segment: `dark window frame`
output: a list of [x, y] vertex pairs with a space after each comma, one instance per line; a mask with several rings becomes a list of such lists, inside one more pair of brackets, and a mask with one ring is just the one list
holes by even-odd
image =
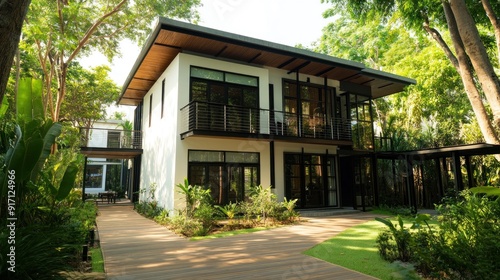
[[[339, 195], [340, 196], [339, 184], [338, 155], [334, 154], [303, 153], [288, 152], [284, 152], [283, 155], [284, 161], [285, 181], [284, 188], [285, 186], [285, 196], [288, 199], [293, 199], [298, 198], [297, 207], [300, 208], [335, 207], [340, 207]], [[311, 171], [312, 166], [320, 166], [321, 172], [321, 189], [320, 191], [322, 199], [322, 205], [316, 206], [307, 205], [307, 189], [306, 187], [313, 177], [309, 176], [310, 181], [306, 183], [306, 167]], [[333, 177], [336, 181], [336, 205], [330, 205], [329, 196], [328, 179]], [[293, 179], [298, 179], [300, 182], [299, 186], [300, 190], [299, 197], [292, 197], [292, 189], [288, 182], [292, 182]], [[293, 165], [298, 166], [299, 170], [299, 174], [289, 175], [288, 167]], [[321, 160], [321, 164], [307, 163], [308, 159], [314, 156], [320, 157]], [[329, 161], [333, 162], [335, 174], [333, 176], [328, 174], [328, 163]], [[293, 164], [286, 160], [290, 157], [295, 157]]]
[[165, 92], [165, 79], [163, 79], [162, 82], [161, 100], [161, 118], [163, 118], [164, 114], [164, 108]]
[[[234, 105], [230, 105], [231, 106], [247, 108], [253, 108], [258, 109], [260, 106], [260, 80], [258, 76], [254, 76], [233, 72], [219, 70], [202, 67], [191, 65], [190, 70], [189, 98], [190, 102], [197, 101], [209, 103], [215, 103], [225, 105], [229, 105], [229, 94], [230, 89], [241, 89], [242, 91], [249, 90], [255, 90], [255, 104], [252, 106], [248, 106], [244, 104]], [[223, 79], [222, 81], [210, 79], [206, 79], [198, 77], [193, 77], [191, 72], [193, 68], [197, 68], [206, 70], [219, 72], [223, 74]], [[257, 79], [257, 85], [255, 86], [236, 83], [226, 81], [226, 74], [229, 74], [243, 76]], [[205, 100], [202, 101], [193, 99], [193, 82], [203, 82], [207, 83], [207, 89], [205, 95]], [[223, 98], [223, 102], [214, 102], [210, 101], [212, 96], [212, 86], [216, 86], [216, 85], [224, 88]]]
[[[261, 181], [260, 158], [260, 153], [256, 152], [242, 152], [236, 151], [214, 150], [208, 150], [188, 149], [188, 164], [187, 166], [188, 178], [191, 178], [192, 174], [191, 167], [202, 167], [206, 170], [208, 170], [212, 167], [218, 167], [222, 169], [222, 175], [223, 186], [221, 187], [223, 191], [221, 204], [223, 205], [229, 202], [229, 192], [230, 186], [228, 185], [230, 180], [229, 177], [229, 170], [236, 167], [239, 168], [243, 168], [243, 173], [245, 168], [256, 168], [256, 181], [255, 186], [259, 185]], [[223, 153], [223, 157], [222, 161], [190, 161], [190, 152], [216, 152]], [[227, 160], [226, 153], [251, 153], [257, 156], [257, 163], [243, 162], [228, 162]], [[244, 200], [245, 193], [249, 190], [245, 190], [243, 185], [243, 190], [237, 200]], [[204, 176], [203, 181], [208, 183], [210, 179], [210, 174], [208, 171]]]
[[107, 133], [107, 148], [120, 148], [121, 141], [121, 132], [119, 131], [113, 131], [109, 130]]
[[151, 127], [152, 123], [152, 112], [153, 98], [153, 94], [150, 95], [149, 110], [149, 127]]

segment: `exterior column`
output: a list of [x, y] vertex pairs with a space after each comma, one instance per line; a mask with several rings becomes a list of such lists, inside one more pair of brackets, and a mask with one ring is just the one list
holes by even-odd
[[460, 157], [457, 152], [453, 152], [452, 156], [453, 160], [454, 177], [455, 189], [458, 191], [460, 191], [464, 189], [462, 175], [461, 170]]
[[444, 195], [443, 187], [443, 184], [441, 168], [441, 162], [440, 158], [435, 158], [437, 159], [434, 159], [436, 167], [437, 176], [438, 184], [438, 190], [440, 200]]
[[474, 187], [473, 176], [470, 159], [470, 156], [465, 156], [465, 160], [467, 173], [468, 181], [468, 186], [469, 188], [473, 188]]
[[407, 171], [408, 176], [407, 177], [407, 181], [408, 193], [409, 203], [411, 210], [412, 214], [416, 214], [417, 210], [417, 206], [415, 192], [414, 180], [413, 165], [413, 160], [408, 157], [406, 157]]
[[274, 141], [270, 141], [270, 178], [271, 188], [275, 188], [275, 152]]

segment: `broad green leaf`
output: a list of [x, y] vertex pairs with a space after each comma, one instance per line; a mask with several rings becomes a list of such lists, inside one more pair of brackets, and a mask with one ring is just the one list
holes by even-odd
[[32, 91], [32, 78], [23, 78], [19, 80], [18, 88], [16, 104], [17, 118], [20, 121], [28, 121], [32, 120], [32, 98], [33, 100]]
[[500, 188], [496, 187], [475, 187], [470, 189], [470, 191], [474, 194], [484, 194], [488, 196], [496, 196], [500, 197]]
[[42, 151], [43, 144], [43, 140], [36, 128], [36, 122], [32, 121], [24, 126], [24, 130], [21, 137], [17, 140], [19, 140], [14, 147], [10, 158], [7, 166], [7, 170], [16, 170], [16, 178], [19, 180], [24, 180], [28, 179], [39, 158]]
[[376, 217], [375, 220], [380, 222], [384, 224], [392, 231], [396, 230], [395, 226], [392, 223], [389, 219], [379, 218], [381, 217]]
[[52, 146], [55, 142], [55, 140], [61, 133], [62, 129], [62, 125], [59, 123], [52, 123], [52, 121], [47, 121], [46, 126], [51, 125], [45, 133], [43, 140], [43, 148], [39, 158], [36, 165], [31, 174], [32, 181], [36, 179], [46, 160], [50, 154]]
[[66, 198], [69, 194], [71, 190], [74, 186], [76, 177], [78, 172], [78, 166], [73, 162], [68, 166], [59, 186], [58, 192], [55, 198], [58, 202]]
[[38, 79], [33, 79], [32, 82], [32, 114], [33, 118], [44, 119], [44, 111], [42, 98], [43, 86], [43, 81]]

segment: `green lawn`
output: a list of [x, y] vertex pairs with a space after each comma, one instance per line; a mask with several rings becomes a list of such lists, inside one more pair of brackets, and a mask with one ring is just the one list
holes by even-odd
[[92, 270], [94, 272], [104, 273], [104, 262], [102, 254], [100, 247], [96, 248], [91, 249]]
[[378, 254], [375, 240], [380, 230], [385, 228], [383, 224], [374, 220], [348, 229], [331, 239], [319, 244], [304, 252], [304, 254], [324, 260], [328, 262], [360, 272], [381, 279], [410, 279], [402, 276], [407, 271], [401, 271], [402, 267], [398, 265], [388, 263], [382, 259]]

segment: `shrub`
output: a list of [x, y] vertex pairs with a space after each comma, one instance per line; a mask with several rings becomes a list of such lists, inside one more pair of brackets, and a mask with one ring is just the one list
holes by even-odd
[[500, 269], [498, 265], [500, 261], [500, 228], [500, 200], [496, 197], [491, 198], [480, 194], [476, 195], [472, 194], [468, 191], [463, 191], [458, 199], [451, 200], [442, 205], [438, 206], [438, 210], [442, 216], [440, 222], [440, 228], [438, 233], [438, 238], [430, 239], [432, 246], [444, 248], [450, 248], [437, 255], [448, 264], [448, 269], [460, 277], [470, 279], [488, 279], [492, 275], [500, 275]]
[[401, 217], [398, 215], [398, 224], [394, 224], [388, 219], [378, 218], [377, 216], [376, 220], [385, 224], [389, 228], [383, 232], [377, 237], [377, 241], [379, 252], [381, 257], [389, 261], [399, 260], [405, 262], [409, 261], [411, 256], [410, 253], [410, 249], [411, 235], [408, 229], [404, 227], [404, 223]]
[[[457, 197], [447, 198], [442, 205], [436, 206], [441, 215], [438, 221], [438, 227], [432, 229], [427, 223], [428, 217], [421, 215], [417, 216], [413, 227], [417, 231], [410, 231], [404, 228], [401, 218], [399, 218], [399, 228], [386, 219], [376, 219], [387, 225], [389, 229], [379, 234], [377, 241], [380, 255], [385, 259], [390, 260], [412, 261], [421, 273], [433, 278], [444, 279], [490, 279], [492, 275], [500, 275], [500, 269], [498, 265], [500, 259], [500, 202], [498, 196], [487, 196], [480, 194], [473, 194], [469, 191], [464, 191]], [[423, 228], [422, 223], [428, 226]]]
[[180, 212], [173, 217], [169, 219], [169, 228], [178, 234], [181, 234], [188, 237], [202, 235], [205, 231], [201, 222], [195, 219], [191, 219], [186, 217], [182, 212]]
[[229, 219], [231, 220], [235, 217], [239, 210], [238, 204], [230, 202], [230, 203], [224, 206], [216, 205], [215, 207], [221, 212]]
[[277, 220], [284, 223], [291, 223], [295, 221], [295, 219], [299, 217], [299, 213], [295, 210], [297, 199], [289, 200], [285, 199], [284, 197], [284, 201], [279, 203], [275, 210], [273, 214], [273, 217]]

